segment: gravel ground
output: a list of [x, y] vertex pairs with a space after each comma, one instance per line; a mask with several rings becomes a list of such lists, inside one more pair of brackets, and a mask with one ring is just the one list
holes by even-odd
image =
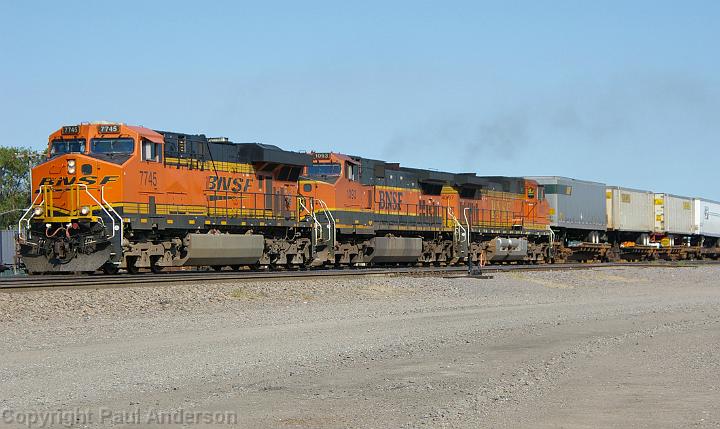
[[364, 276], [360, 278], [159, 286], [94, 290], [70, 290], [0, 293], [0, 427], [42, 427], [42, 421], [30, 424], [31, 419], [48, 418], [52, 427], [146, 427], [161, 415], [191, 424], [189, 413], [201, 413], [199, 427], [486, 427], [720, 427], [720, 267], [704, 266], [695, 268], [604, 268], [582, 271], [497, 273], [493, 279]]

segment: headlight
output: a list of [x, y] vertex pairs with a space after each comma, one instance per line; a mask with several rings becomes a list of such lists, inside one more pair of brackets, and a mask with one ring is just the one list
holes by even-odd
[[75, 167], [76, 163], [75, 160], [68, 160], [67, 165], [68, 168], [67, 169], [69, 174], [74, 174], [75, 172]]
[[38, 206], [36, 207], [35, 207], [33, 212], [34, 214], [34, 216], [39, 216], [43, 215], [44, 211], [42, 207]]
[[89, 214], [90, 212], [90, 210], [88, 206], [82, 206], [80, 210], [80, 214], [84, 216]]

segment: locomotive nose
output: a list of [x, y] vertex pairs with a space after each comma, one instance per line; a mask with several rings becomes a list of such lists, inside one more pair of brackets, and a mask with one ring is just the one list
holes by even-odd
[[[59, 156], [52, 160], [46, 168], [35, 173], [41, 176], [37, 179], [36, 193], [39, 202], [34, 208], [34, 218], [42, 219], [48, 223], [66, 223], [78, 220], [91, 220], [99, 214], [97, 210], [102, 210], [103, 188], [110, 183], [117, 184], [119, 176], [104, 177], [98, 178], [98, 172], [103, 170], [95, 159], [81, 154], [68, 154]], [[112, 168], [106, 168], [110, 173]]]

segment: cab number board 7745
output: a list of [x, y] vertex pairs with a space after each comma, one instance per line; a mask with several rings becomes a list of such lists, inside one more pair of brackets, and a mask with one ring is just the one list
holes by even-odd
[[120, 125], [116, 124], [101, 124], [97, 126], [98, 133], [119, 133], [120, 131]]
[[79, 126], [77, 125], [73, 125], [69, 126], [63, 126], [62, 129], [61, 133], [64, 135], [73, 134], [78, 134], [79, 132]]

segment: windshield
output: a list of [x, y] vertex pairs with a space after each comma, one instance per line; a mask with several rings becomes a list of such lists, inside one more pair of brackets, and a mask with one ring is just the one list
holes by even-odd
[[134, 140], [130, 138], [97, 138], [92, 140], [91, 150], [93, 153], [106, 154], [118, 153], [123, 154], [131, 154], [134, 150]]
[[81, 153], [85, 152], [86, 140], [84, 139], [71, 139], [67, 140], [53, 140], [50, 152], [51, 156], [60, 154], [71, 153]]
[[314, 164], [308, 167], [307, 168], [307, 176], [339, 176], [341, 171], [340, 165], [335, 163], [331, 163], [329, 164]]

